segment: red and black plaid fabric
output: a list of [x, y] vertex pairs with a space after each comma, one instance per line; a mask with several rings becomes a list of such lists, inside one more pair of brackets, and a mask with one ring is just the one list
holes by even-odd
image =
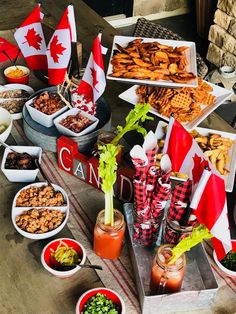
[[156, 147], [151, 150], [146, 151], [146, 155], [148, 159], [148, 166], [146, 168], [146, 172], [148, 172], [149, 168], [153, 166], [156, 166], [157, 154], [158, 150], [158, 146], [156, 144]]
[[189, 206], [190, 202], [190, 198], [192, 190], [192, 180], [188, 180], [184, 182], [175, 186], [173, 191], [172, 194], [170, 206], [169, 211], [167, 216], [168, 220], [180, 222], [184, 217], [187, 213], [187, 210]]
[[157, 180], [156, 187], [153, 193], [151, 205], [150, 206], [153, 218], [158, 219], [156, 218], [160, 217], [162, 212], [165, 207], [167, 202], [170, 195], [170, 190], [171, 186], [170, 181], [170, 173], [163, 173], [163, 172], [159, 170], [158, 173], [159, 173], [159, 177]]
[[133, 234], [133, 241], [137, 244], [144, 246], [151, 246], [155, 244], [157, 240], [158, 232], [160, 225], [161, 224], [157, 223], [152, 219], [145, 220], [144, 218], [142, 221], [142, 218], [135, 215], [134, 214]]
[[163, 229], [163, 241], [164, 243], [177, 244], [179, 241], [188, 236], [191, 235], [193, 226], [183, 227], [181, 227], [177, 225], [176, 228], [172, 225], [169, 223], [168, 219], [167, 219]]
[[147, 193], [147, 197], [150, 198], [151, 198], [152, 194], [155, 189], [157, 180], [158, 172], [157, 168], [155, 166], [151, 166], [153, 167], [150, 167], [148, 173], [146, 183]]
[[144, 178], [146, 177], [146, 173], [147, 167], [146, 161], [138, 158], [132, 158], [132, 161], [135, 168], [135, 177], [140, 178]]
[[147, 219], [148, 218], [150, 217], [150, 208], [149, 199], [147, 198], [146, 185], [146, 181], [144, 180], [138, 180], [134, 179], [133, 182], [134, 188], [134, 192], [135, 208], [137, 215], [141, 216]]

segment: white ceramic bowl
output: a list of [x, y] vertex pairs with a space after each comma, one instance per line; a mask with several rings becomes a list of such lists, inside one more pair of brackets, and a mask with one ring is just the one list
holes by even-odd
[[226, 275], [231, 277], [236, 278], [236, 272], [234, 271], [232, 271], [223, 266], [217, 258], [215, 251], [214, 249], [213, 254], [213, 256], [214, 260], [217, 265]]
[[[39, 170], [38, 168], [37, 168], [33, 170], [28, 170], [10, 169], [6, 169], [5, 166], [6, 161], [8, 153], [12, 151], [8, 148], [6, 148], [4, 152], [2, 161], [1, 165], [1, 169], [4, 174], [10, 182], [34, 182], [38, 174]], [[38, 158], [39, 163], [41, 163], [42, 149], [41, 147], [33, 146], [12, 146], [12, 148], [16, 151], [20, 153], [25, 153], [23, 152], [29, 153], [29, 154]]]
[[66, 105], [59, 110], [54, 113], [50, 115], [48, 115], [38, 110], [32, 106], [33, 102], [34, 99], [40, 95], [37, 95], [37, 96], [29, 100], [25, 103], [27, 109], [32, 119], [42, 125], [49, 128], [50, 126], [51, 128], [54, 124], [53, 120], [58, 116], [67, 110], [68, 108]]
[[[1, 90], [0, 88], [0, 92], [3, 91], [9, 90], [20, 89], [27, 91], [30, 94], [28, 95], [32, 95], [34, 92], [33, 88], [30, 87], [30, 86], [23, 84], [6, 84], [6, 86], [5, 84]], [[11, 113], [12, 119], [14, 120], [21, 119], [22, 117], [22, 110], [21, 112]], [[0, 99], [0, 106], [1, 108], [1, 103], [5, 103], [3, 102], [10, 100], [8, 99], [2, 99], [4, 98]]]
[[[54, 121], [54, 123], [57, 129], [61, 134], [72, 137], [77, 137], [89, 133], [96, 128], [97, 125], [99, 121], [96, 117], [89, 114], [88, 113], [77, 108], [73, 108], [58, 116]], [[80, 112], [86, 117], [95, 122], [80, 132], [78, 133], [74, 132], [71, 130], [65, 127], [60, 124], [60, 121], [70, 115], [75, 115], [79, 112]]]
[[126, 313], [124, 300], [122, 298], [118, 293], [113, 290], [103, 287], [99, 288], [90, 289], [83, 294], [82, 294], [78, 301], [76, 305], [76, 314], [81, 314], [83, 310], [84, 305], [86, 304], [89, 299], [98, 293], [104, 294], [106, 296], [118, 305], [119, 309], [118, 313], [120, 314], [124, 314]]
[[4, 142], [6, 141], [11, 132], [12, 126], [12, 119], [11, 115], [6, 109], [2, 108], [0, 108], [0, 125], [3, 124], [7, 126], [7, 128], [4, 132], [0, 134], [0, 140]]
[[[35, 182], [37, 183], [30, 184], [26, 186], [17, 192], [13, 201], [11, 219], [12, 217], [12, 222], [16, 230], [23, 236], [30, 239], [34, 239], [37, 240], [49, 238], [56, 235], [58, 233], [63, 229], [67, 222], [69, 215], [69, 199], [67, 193], [60, 187], [58, 185], [52, 184], [55, 190], [56, 191], [60, 191], [63, 195], [65, 202], [65, 206], [59, 206], [51, 207], [47, 206], [31, 207], [16, 207], [16, 200], [21, 191], [32, 186], [39, 186], [37, 187], [43, 186], [48, 184], [45, 182]], [[27, 232], [23, 230], [17, 226], [15, 220], [16, 220], [16, 216], [21, 215], [24, 211], [32, 209], [33, 208], [47, 208], [53, 210], [59, 210], [64, 213], [65, 213], [65, 217], [63, 221], [57, 228], [47, 232], [39, 234]]]
[[55, 269], [52, 261], [50, 257], [52, 252], [51, 250], [55, 250], [61, 242], [61, 241], [65, 243], [69, 246], [74, 248], [77, 252], [81, 260], [80, 264], [84, 264], [86, 259], [86, 253], [84, 247], [77, 241], [73, 239], [67, 238], [60, 238], [52, 241], [45, 246], [41, 254], [41, 262], [45, 269], [52, 274], [57, 277], [62, 278], [67, 278], [72, 276], [78, 271], [82, 268], [78, 266], [72, 269], [68, 270], [64, 270], [60, 271]]

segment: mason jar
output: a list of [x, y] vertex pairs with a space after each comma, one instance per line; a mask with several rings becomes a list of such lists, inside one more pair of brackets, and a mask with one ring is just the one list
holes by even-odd
[[105, 210], [100, 211], [97, 217], [96, 223], [94, 229], [94, 244], [93, 248], [95, 253], [99, 256], [103, 258], [110, 259], [117, 259], [120, 255], [122, 247], [122, 244], [124, 237], [126, 225], [123, 214], [119, 210], [114, 209], [114, 224], [113, 226], [105, 224]]
[[166, 218], [163, 225], [163, 235], [162, 233], [163, 243], [177, 244], [180, 240], [181, 240], [186, 237], [191, 235], [192, 233], [193, 227], [197, 226], [196, 225], [196, 224], [188, 226], [182, 226], [176, 221], [171, 221], [170, 219]]
[[170, 264], [169, 261], [172, 255], [172, 251], [173, 245], [169, 244], [166, 244], [159, 247], [156, 254], [152, 264], [151, 274], [150, 289], [152, 295], [158, 294], [162, 294], [175, 293], [181, 290], [181, 286], [183, 281], [186, 268], [186, 259], [185, 254], [182, 254], [175, 262]]

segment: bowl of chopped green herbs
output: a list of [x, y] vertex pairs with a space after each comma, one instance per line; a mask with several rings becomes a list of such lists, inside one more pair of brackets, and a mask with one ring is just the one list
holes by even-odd
[[236, 252], [230, 251], [220, 262], [218, 259], [216, 255], [215, 251], [213, 251], [213, 257], [218, 267], [227, 275], [231, 277], [236, 278]]
[[98, 313], [107, 314], [125, 314], [125, 304], [123, 300], [119, 294], [112, 290], [107, 288], [96, 288], [86, 291], [79, 299], [76, 306], [76, 314], [100, 314]]

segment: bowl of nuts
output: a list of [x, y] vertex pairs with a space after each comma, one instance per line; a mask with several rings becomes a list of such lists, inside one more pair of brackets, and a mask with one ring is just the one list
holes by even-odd
[[73, 239], [69, 238], [59, 238], [52, 241], [45, 246], [41, 254], [41, 260], [42, 264], [46, 270], [57, 277], [61, 278], [65, 278], [70, 277], [76, 273], [81, 267], [79, 266], [84, 264], [86, 259], [86, 253], [84, 247], [77, 241]]
[[28, 100], [25, 104], [28, 111], [32, 119], [38, 123], [48, 128], [54, 125], [53, 120], [58, 116], [68, 109], [68, 108], [64, 102], [63, 102], [58, 94], [53, 92], [52, 92], [45, 91], [34, 97]]
[[4, 174], [10, 182], [34, 182], [38, 174], [39, 170], [35, 161], [37, 158], [39, 163], [41, 163], [42, 148], [34, 146], [11, 146], [16, 152], [11, 151], [9, 148], [6, 148], [4, 152], [2, 161], [1, 165], [1, 169]]
[[17, 231], [26, 238], [39, 240], [40, 239], [45, 239], [54, 236], [62, 230], [66, 224], [69, 216], [69, 201], [67, 193], [62, 188], [55, 184], [49, 185], [45, 182], [38, 182], [29, 185], [21, 189], [16, 195], [13, 201], [12, 210], [12, 223]]
[[0, 140], [3, 142], [5, 142], [9, 135], [10, 135], [12, 127], [12, 118], [10, 113], [5, 109], [4, 108], [0, 108]]
[[54, 123], [59, 133], [63, 134], [63, 135], [75, 137], [87, 134], [94, 130], [96, 127], [99, 121], [96, 117], [89, 114], [88, 113], [77, 108], [73, 108], [58, 116], [54, 121]]

